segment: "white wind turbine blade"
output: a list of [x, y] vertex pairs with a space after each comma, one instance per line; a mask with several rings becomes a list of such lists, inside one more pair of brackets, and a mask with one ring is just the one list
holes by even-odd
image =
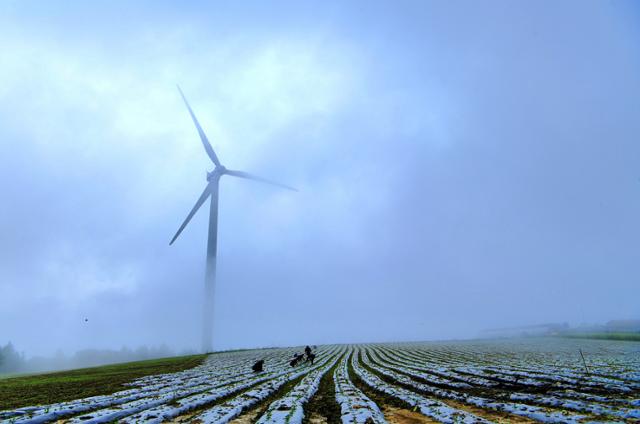
[[270, 180], [245, 172], [241, 171], [230, 170], [226, 170], [223, 174], [256, 181], [257, 181], [276, 186], [290, 190], [295, 191], [299, 191], [292, 187]]
[[213, 182], [210, 182], [205, 188], [203, 192], [190, 212], [172, 239], [169, 244], [171, 245], [178, 237], [197, 211], [211, 194]]
[[204, 147], [208, 155], [217, 167], [221, 165], [216, 154], [206, 136], [198, 121], [181, 89], [178, 85], [177, 87], [188, 110], [197, 129]]

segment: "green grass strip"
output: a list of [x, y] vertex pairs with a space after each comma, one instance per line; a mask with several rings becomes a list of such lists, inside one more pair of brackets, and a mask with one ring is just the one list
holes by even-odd
[[586, 339], [599, 339], [606, 340], [629, 341], [640, 341], [640, 333], [577, 333], [573, 334], [564, 334], [559, 336], [565, 338]]
[[25, 406], [42, 405], [66, 401], [93, 396], [109, 394], [130, 388], [122, 384], [144, 376], [177, 372], [192, 368], [201, 364], [208, 355], [191, 355], [125, 363], [27, 376], [13, 377], [0, 380], [0, 410], [13, 409]]

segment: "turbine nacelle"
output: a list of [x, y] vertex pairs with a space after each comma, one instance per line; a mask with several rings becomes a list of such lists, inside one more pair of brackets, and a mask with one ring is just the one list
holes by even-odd
[[213, 180], [217, 178], [219, 179], [221, 176], [225, 174], [227, 170], [225, 166], [219, 165], [220, 166], [216, 166], [212, 172], [207, 172], [207, 181], [211, 182]]

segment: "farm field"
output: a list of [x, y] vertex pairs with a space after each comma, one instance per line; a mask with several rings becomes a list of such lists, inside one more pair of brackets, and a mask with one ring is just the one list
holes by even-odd
[[[45, 405], [35, 405], [0, 412], [0, 421], [14, 423], [64, 422], [69, 423], [125, 422], [268, 423], [443, 423], [618, 422], [640, 422], [640, 343], [625, 341], [558, 339], [522, 339], [510, 340], [345, 345], [319, 346], [314, 364], [308, 362], [292, 367], [289, 363], [294, 354], [302, 352], [302, 347], [220, 353], [208, 356], [201, 365], [178, 372], [145, 376], [126, 383], [126, 388], [117, 392]], [[265, 360], [264, 372], [253, 372], [251, 366], [259, 359]]]

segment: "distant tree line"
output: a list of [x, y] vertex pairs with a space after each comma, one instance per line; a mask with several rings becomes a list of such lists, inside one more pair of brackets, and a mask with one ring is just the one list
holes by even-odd
[[141, 346], [135, 349], [124, 346], [120, 350], [102, 349], [86, 349], [77, 351], [73, 355], [67, 356], [60, 350], [52, 357], [37, 356], [26, 359], [24, 353], [17, 351], [11, 342], [10, 342], [0, 348], [0, 374], [8, 374], [88, 367], [109, 364], [135, 361], [180, 355], [186, 355], [196, 353], [193, 351], [185, 350], [178, 353], [164, 344], [157, 346]]
[[4, 346], [0, 348], [0, 374], [18, 372], [25, 368], [25, 364], [26, 362], [23, 353], [19, 353], [14, 347], [10, 341]]

